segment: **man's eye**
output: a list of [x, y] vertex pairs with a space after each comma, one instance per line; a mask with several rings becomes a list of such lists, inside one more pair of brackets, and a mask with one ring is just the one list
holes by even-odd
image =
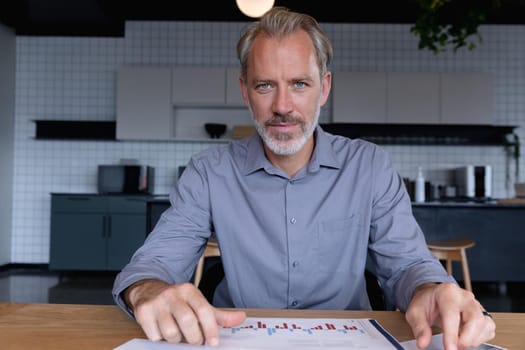
[[270, 84], [268, 83], [260, 83], [257, 85], [257, 89], [264, 90], [268, 89], [270, 88]]
[[301, 89], [306, 87], [306, 83], [301, 81], [299, 81], [295, 83], [295, 85], [297, 88], [301, 88]]

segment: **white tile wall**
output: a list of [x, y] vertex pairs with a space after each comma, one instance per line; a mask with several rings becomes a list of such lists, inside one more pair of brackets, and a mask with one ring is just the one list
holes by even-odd
[[[213, 144], [192, 142], [36, 141], [34, 119], [93, 120], [115, 120], [115, 72], [117, 67], [124, 64], [167, 66], [186, 64], [209, 66], [236, 66], [235, 44], [244, 23], [158, 22], [128, 22], [125, 38], [17, 37], [16, 121], [15, 128], [15, 163], [11, 263], [47, 263], [49, 258], [50, 192], [96, 192], [96, 168], [99, 163], [115, 163], [122, 158], [135, 158], [156, 168], [156, 194], [167, 193], [177, 177], [177, 167], [186, 163], [192, 154]], [[494, 123], [500, 125], [525, 125], [525, 26], [490, 25], [481, 28], [483, 43], [473, 51], [464, 50], [437, 55], [417, 49], [417, 40], [409, 31], [410, 25], [346, 24], [321, 24], [333, 42], [335, 53], [332, 70], [379, 71], [463, 72], [481, 71], [494, 73], [495, 78]], [[491, 164], [494, 169], [494, 196], [499, 197], [513, 196], [513, 192], [507, 188], [506, 175], [507, 157], [503, 147], [387, 146], [402, 176], [414, 177], [417, 165], [422, 165], [435, 180], [443, 180], [435, 170], [465, 164]], [[321, 122], [330, 121], [330, 103], [322, 111]], [[525, 133], [519, 130], [522, 140]]]

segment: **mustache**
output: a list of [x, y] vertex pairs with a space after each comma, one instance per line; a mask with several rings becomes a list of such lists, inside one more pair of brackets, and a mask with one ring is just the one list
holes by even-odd
[[302, 123], [301, 119], [291, 115], [288, 115], [274, 114], [273, 117], [265, 122], [265, 126], [270, 126], [271, 124], [288, 123]]

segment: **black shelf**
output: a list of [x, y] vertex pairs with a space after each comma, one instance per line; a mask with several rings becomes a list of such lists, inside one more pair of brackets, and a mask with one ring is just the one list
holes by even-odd
[[320, 125], [324, 130], [331, 133], [348, 137], [364, 139], [379, 144], [404, 145], [512, 145], [514, 142], [509, 140], [509, 135], [513, 134], [515, 126], [466, 125], [422, 124], [402, 124], [350, 123], [326, 123]]
[[36, 126], [35, 139], [58, 140], [116, 140], [116, 123], [113, 121], [78, 121], [56, 120], [35, 120]]

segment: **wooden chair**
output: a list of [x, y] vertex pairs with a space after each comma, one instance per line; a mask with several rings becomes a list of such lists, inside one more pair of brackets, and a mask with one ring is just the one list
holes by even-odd
[[193, 282], [196, 287], [199, 287], [199, 284], [201, 281], [203, 273], [205, 259], [209, 257], [220, 257], [220, 250], [216, 239], [213, 237], [208, 240], [205, 250], [198, 263], [195, 271], [194, 282]]
[[446, 269], [449, 274], [452, 275], [452, 262], [456, 261], [461, 263], [464, 285], [465, 289], [472, 292], [472, 288], [466, 252], [466, 249], [473, 247], [476, 243], [472, 240], [468, 239], [450, 239], [446, 240], [443, 240], [428, 242], [427, 245], [432, 254], [440, 260], [444, 260], [446, 263]]

